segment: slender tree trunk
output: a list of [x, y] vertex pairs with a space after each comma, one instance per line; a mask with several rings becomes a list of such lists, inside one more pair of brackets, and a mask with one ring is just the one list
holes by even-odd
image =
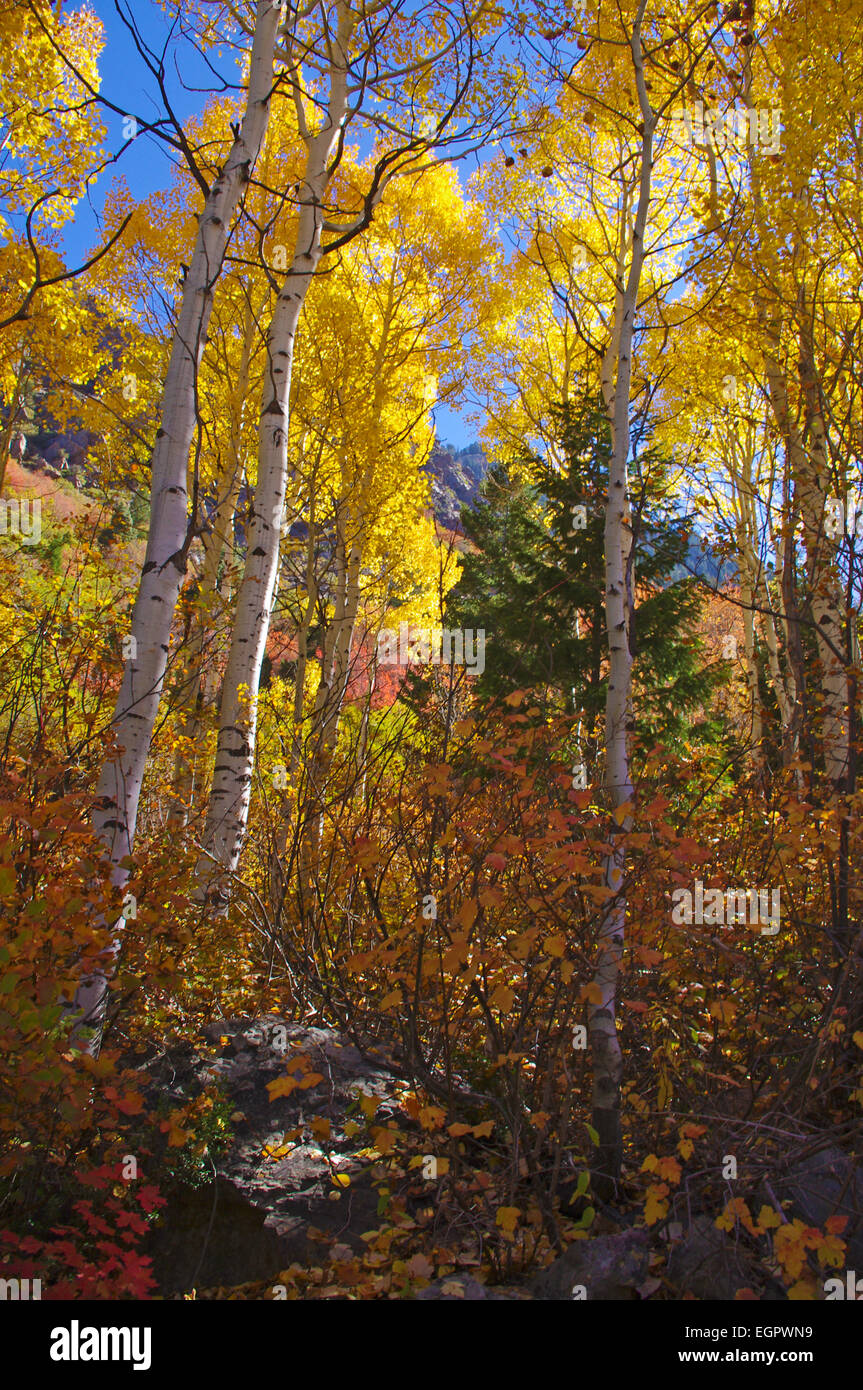
[[654, 118], [645, 85], [641, 37], [642, 3], [639, 7], [630, 44], [643, 123], [639, 192], [632, 237], [630, 265], [620, 305], [616, 371], [608, 410], [612, 437], [605, 525], [605, 600], [609, 653], [609, 671], [605, 720], [606, 785], [613, 821], [610, 835], [611, 849], [604, 866], [604, 882], [610, 894], [598, 935], [595, 981], [600, 996], [590, 1009], [589, 1028], [593, 1068], [593, 1123], [598, 1139], [591, 1167], [593, 1189], [601, 1201], [613, 1194], [622, 1162], [620, 1099], [622, 1056], [616, 1023], [617, 987], [624, 942], [626, 899], [623, 886], [625, 863], [625, 834], [631, 829], [632, 817], [629, 811], [634, 795], [629, 766], [628, 734], [631, 712], [632, 662], [627, 581], [631, 531], [628, 519], [627, 466], [630, 444], [629, 418], [633, 339], [638, 293], [644, 258], [644, 239], [650, 198]]
[[175, 755], [168, 823], [173, 829], [186, 826], [195, 791], [195, 777], [203, 734], [203, 716], [205, 705], [204, 664], [212, 612], [216, 597], [219, 568], [229, 546], [229, 533], [235, 512], [240, 483], [240, 467], [237, 459], [233, 476], [228, 481], [228, 489], [217, 508], [212, 530], [206, 539], [203, 565], [192, 617], [192, 629], [181, 679], [181, 695], [178, 712], [181, 719], [181, 736]]
[[752, 551], [746, 526], [741, 518], [738, 528], [737, 544], [740, 573], [740, 594], [743, 613], [744, 635], [744, 659], [750, 722], [750, 738], [755, 766], [761, 767], [763, 760], [762, 740], [763, 734], [758, 678], [755, 636], [755, 616], [754, 611], [757, 561]]
[[23, 404], [23, 391], [26, 374], [26, 360], [22, 352], [10, 407], [9, 416], [0, 435], [0, 495], [3, 491], [10, 454], [12, 439], [18, 428]]
[[773, 599], [764, 575], [760, 574], [757, 582], [756, 601], [761, 609], [761, 629], [765, 644], [770, 681], [778, 706], [783, 733], [783, 764], [787, 765], [796, 748], [796, 742], [789, 743], [784, 734], [792, 729], [794, 707], [796, 700], [796, 691], [793, 674], [783, 672], [780, 656], [776, 619], [773, 612]]
[[334, 616], [326, 636], [322, 661], [322, 672], [311, 720], [311, 731], [308, 745], [311, 750], [308, 808], [306, 814], [307, 834], [304, 849], [304, 870], [307, 880], [314, 876], [323, 828], [326, 791], [336, 745], [342, 710], [350, 676], [350, 656], [359, 605], [359, 576], [361, 557], [359, 538], [355, 536], [349, 546], [342, 534], [338, 546], [339, 567], [337, 600]]
[[[825, 529], [826, 503], [829, 495], [831, 474], [826, 431], [814, 355], [806, 320], [806, 309], [801, 290], [799, 370], [804, 403], [808, 448], [803, 450], [801, 462], [803, 471], [797, 480], [807, 555], [807, 585], [816, 635], [823, 706], [821, 731], [825, 771], [836, 791], [844, 791], [849, 759], [849, 681], [845, 663], [844, 606], [836, 566], [835, 554], [839, 538], [830, 538]], [[840, 499], [844, 519], [845, 494]]]
[[306, 169], [299, 196], [300, 212], [294, 249], [269, 330], [260, 428], [258, 477], [247, 540], [247, 550], [223, 689], [217, 750], [201, 856], [197, 868], [199, 892], [212, 901], [225, 901], [227, 877], [236, 870], [247, 826], [256, 739], [258, 690], [278, 573], [280, 531], [287, 485], [291, 377], [297, 330], [305, 299], [322, 255], [323, 200], [330, 176], [329, 162], [340, 135], [347, 108], [345, 56], [353, 21], [343, 10], [338, 39], [341, 54], [335, 61], [325, 128], [309, 139]]
[[186, 824], [194, 792], [194, 780], [202, 736], [202, 714], [205, 702], [204, 659], [212, 608], [216, 596], [220, 566], [230, 546], [232, 526], [244, 470], [242, 454], [243, 421], [252, 359], [257, 336], [257, 325], [251, 299], [247, 295], [243, 323], [243, 339], [233, 392], [233, 405], [230, 432], [227, 448], [228, 467], [221, 481], [225, 489], [218, 504], [211, 528], [204, 538], [204, 558], [192, 620], [192, 632], [181, 680], [181, 740], [176, 751], [172, 783], [169, 825], [181, 827]]
[[[115, 746], [104, 763], [98, 783], [94, 827], [111, 857], [114, 885], [121, 888], [129, 878], [125, 859], [133, 850], [140, 793], [166, 670], [172, 626], [189, 545], [187, 475], [196, 421], [196, 379], [212, 309], [215, 284], [221, 270], [233, 219], [266, 135], [273, 82], [274, 41], [280, 14], [268, 0], [258, 0], [245, 115], [226, 163], [206, 199], [186, 281], [162, 399], [161, 421], [152, 461], [151, 515], [145, 560], [132, 617], [132, 651], [126, 663], [112, 725]], [[81, 1023], [96, 1030], [89, 1046], [98, 1052], [107, 998], [108, 966], [98, 968], [79, 984], [74, 1003]], [[118, 954], [124, 919], [116, 922], [112, 954]]]

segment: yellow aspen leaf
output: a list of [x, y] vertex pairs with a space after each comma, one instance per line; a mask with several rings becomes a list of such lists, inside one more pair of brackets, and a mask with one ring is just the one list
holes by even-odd
[[283, 1096], [290, 1096], [295, 1089], [297, 1089], [298, 1083], [293, 1076], [284, 1076], [266, 1084], [271, 1102]]
[[350, 1184], [350, 1176], [346, 1173], [331, 1173], [331, 1181], [334, 1186], [341, 1188], [347, 1188]]
[[296, 1144], [283, 1142], [276, 1144], [268, 1144], [263, 1147], [262, 1151], [262, 1155], [266, 1158], [277, 1161], [293, 1152]]
[[668, 1203], [665, 1199], [670, 1191], [666, 1183], [650, 1184], [647, 1192], [645, 1204], [645, 1222], [649, 1227], [666, 1216], [668, 1212]]
[[796, 1218], [794, 1221], [780, 1226], [773, 1237], [774, 1251], [787, 1277], [796, 1280], [801, 1274], [808, 1244], [805, 1228]]
[[727, 1203], [724, 1213], [715, 1223], [716, 1227], [730, 1232], [738, 1219], [750, 1234], [759, 1235], [759, 1229], [753, 1221], [747, 1204], [743, 1198], [737, 1197]]
[[331, 1123], [328, 1117], [319, 1116], [312, 1119], [310, 1126], [314, 1136], [320, 1140], [328, 1140], [331, 1135]]
[[816, 1251], [819, 1259], [824, 1264], [837, 1268], [843, 1265], [846, 1248], [846, 1243], [840, 1236], [828, 1234], [817, 1244]]
[[496, 1224], [507, 1234], [513, 1233], [516, 1227], [521, 1212], [519, 1208], [515, 1207], [504, 1207], [498, 1208], [496, 1215]]
[[546, 939], [543, 944], [543, 948], [544, 953], [552, 957], [560, 958], [564, 955], [566, 946], [566, 940], [564, 934], [558, 934]]
[[432, 1106], [428, 1106], [421, 1109], [419, 1117], [422, 1127], [429, 1130], [441, 1128], [446, 1119], [446, 1112], [439, 1107]]

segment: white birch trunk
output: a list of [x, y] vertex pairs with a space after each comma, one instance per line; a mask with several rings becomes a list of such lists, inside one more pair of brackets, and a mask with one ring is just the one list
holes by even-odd
[[203, 731], [202, 715], [205, 705], [204, 666], [208, 639], [216, 596], [219, 567], [228, 550], [240, 485], [240, 463], [236, 460], [233, 476], [227, 480], [228, 489], [217, 508], [212, 529], [205, 542], [203, 565], [192, 617], [192, 628], [182, 678], [182, 687], [178, 713], [181, 719], [181, 742], [175, 754], [168, 824], [174, 828], [182, 828], [187, 824], [195, 790], [196, 773]]
[[[835, 547], [823, 533], [829, 474], [826, 433], [806, 324], [805, 305], [798, 299], [800, 349], [799, 370], [810, 443], [808, 449], [800, 428], [791, 418], [786, 380], [779, 356], [780, 340], [779, 325], [769, 320], [765, 305], [759, 305], [759, 320], [766, 329], [765, 365], [772, 411], [781, 435], [784, 439], [802, 517], [807, 558], [807, 583], [815, 629], [823, 699], [822, 742], [826, 773], [838, 789], [843, 784], [850, 761], [850, 686], [842, 652], [842, 599], [835, 573]], [[756, 227], [766, 242], [762, 194], [757, 162], [750, 146], [749, 163]], [[743, 65], [743, 96], [751, 121], [754, 110], [751, 95], [751, 55], [748, 49]], [[798, 692], [803, 693], [802, 660], [798, 649], [791, 654], [799, 669], [794, 675]], [[789, 742], [796, 743], [796, 727]]]
[[304, 302], [322, 254], [323, 202], [331, 173], [329, 165], [347, 115], [346, 54], [356, 18], [341, 7], [338, 34], [333, 37], [329, 103], [324, 127], [314, 136], [308, 136], [306, 168], [298, 197], [300, 208], [296, 239], [285, 282], [278, 296], [268, 336], [259, 446], [258, 479], [247, 540], [247, 551], [222, 694], [219, 735], [209, 805], [197, 873], [199, 894], [217, 903], [224, 900], [227, 877], [236, 870], [247, 827], [256, 737], [258, 688], [278, 575], [280, 526], [286, 496], [291, 377], [297, 330]]
[[242, 451], [243, 417], [254, 347], [257, 340], [257, 323], [250, 298], [247, 298], [243, 321], [243, 340], [233, 393], [230, 435], [227, 450], [228, 468], [219, 483], [226, 489], [217, 506], [211, 529], [204, 539], [204, 558], [192, 622], [192, 630], [182, 678], [180, 709], [182, 718], [181, 743], [176, 752], [172, 782], [169, 825], [180, 828], [186, 825], [195, 789], [195, 775], [202, 732], [201, 714], [205, 701], [204, 669], [206, 644], [217, 587], [219, 568], [231, 545], [235, 512], [244, 470]]
[[629, 636], [628, 560], [632, 537], [628, 518], [627, 465], [630, 443], [629, 417], [633, 338], [638, 293], [644, 258], [644, 239], [650, 198], [654, 118], [645, 86], [641, 39], [642, 4], [633, 28], [630, 45], [644, 127], [639, 188], [628, 275], [619, 302], [619, 320], [615, 327], [617, 363], [608, 411], [612, 437], [605, 529], [605, 598], [609, 653], [609, 672], [605, 720], [606, 788], [614, 821], [610, 836], [612, 848], [604, 864], [604, 882], [614, 897], [609, 899], [598, 934], [597, 963], [594, 981], [600, 996], [590, 1009], [589, 1026], [593, 1072], [592, 1123], [599, 1139], [592, 1163], [593, 1189], [602, 1201], [612, 1194], [621, 1166], [620, 1086], [622, 1075], [622, 1055], [616, 1025], [617, 986], [624, 941], [626, 901], [623, 889], [625, 846], [622, 836], [631, 829], [632, 817], [619, 809], [632, 802], [634, 794], [629, 769], [628, 731], [631, 712], [632, 663]]
[[[226, 162], [205, 203], [185, 284], [162, 400], [161, 420], [152, 461], [151, 512], [146, 555], [132, 618], [132, 654], [126, 663], [111, 730], [116, 747], [107, 758], [100, 774], [93, 824], [111, 859], [114, 886], [123, 887], [129, 871], [121, 862], [133, 849], [140, 793], [165, 675], [173, 620], [185, 568], [188, 530], [187, 473], [196, 420], [195, 384], [212, 309], [214, 286], [222, 267], [231, 224], [266, 135], [273, 79], [274, 46], [279, 15], [268, 0], [258, 0], [245, 115]], [[90, 1047], [98, 1051], [106, 1001], [108, 966], [96, 970], [80, 984], [73, 1003], [83, 1025], [96, 1029]], [[112, 955], [116, 956], [125, 921], [116, 922]]]

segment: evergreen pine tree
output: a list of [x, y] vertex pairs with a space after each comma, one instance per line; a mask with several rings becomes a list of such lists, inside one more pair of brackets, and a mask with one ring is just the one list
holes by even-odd
[[[462, 525], [475, 550], [464, 556], [461, 579], [448, 598], [447, 625], [486, 629], [486, 669], [478, 684], [481, 695], [502, 696], [517, 688], [529, 688], [535, 701], [548, 708], [584, 713], [584, 751], [595, 756], [598, 726], [605, 703], [604, 514], [611, 438], [605, 414], [598, 402], [588, 401], [556, 411], [557, 435], [567, 465], [559, 471], [550, 460], [526, 452], [508, 463], [496, 463], [484, 481], [478, 505], [462, 512]], [[655, 448], [647, 448], [634, 460], [630, 482], [633, 536], [635, 610], [632, 631], [638, 733], [652, 741], [674, 742], [700, 721], [702, 738], [711, 734], [703, 715], [719, 674], [708, 667], [695, 627], [703, 604], [696, 579], [670, 579], [688, 555], [687, 519], [676, 515], [667, 495], [668, 463]]]

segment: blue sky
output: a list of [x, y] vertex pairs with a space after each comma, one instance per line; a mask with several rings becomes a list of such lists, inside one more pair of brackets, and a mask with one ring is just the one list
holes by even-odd
[[[100, 241], [100, 215], [105, 197], [115, 176], [122, 176], [135, 199], [142, 199], [171, 182], [171, 154], [160, 139], [142, 132], [132, 141], [124, 140], [122, 117], [108, 110], [102, 115], [107, 129], [106, 150], [120, 154], [119, 161], [104, 174], [88, 199], [79, 204], [74, 220], [63, 231], [63, 249], [68, 265], [80, 264]], [[89, 0], [105, 29], [105, 46], [100, 60], [101, 94], [124, 111], [145, 119], [159, 116], [161, 109], [156, 81], [137, 51], [129, 30], [118, 15], [113, 0]], [[213, 73], [187, 41], [175, 47], [177, 67], [170, 63], [166, 85], [178, 119], [185, 120], [199, 110], [214, 84]], [[170, 31], [166, 17], [152, 0], [137, 1], [131, 8], [144, 43], [160, 54]], [[460, 448], [476, 438], [476, 431], [455, 411], [442, 405], [434, 411], [439, 436]], [[228, 54], [219, 70], [230, 81], [237, 73]]]
[[[122, 117], [106, 110], [102, 115], [106, 128], [106, 149], [116, 154], [122, 151], [121, 157], [102, 177], [92, 195], [92, 207], [85, 201], [79, 204], [74, 221], [64, 231], [64, 248], [68, 263], [80, 262], [95, 245], [99, 236], [98, 216], [114, 175], [123, 176], [135, 198], [144, 198], [169, 182], [171, 175], [170, 155], [161, 141], [144, 133], [131, 141], [124, 141]], [[101, 94], [126, 111], [145, 118], [157, 116], [159, 109], [153, 96], [155, 81], [137, 52], [127, 29], [118, 16], [112, 0], [91, 0], [91, 6], [102, 22], [105, 32], [105, 45], [100, 60]], [[148, 1], [134, 5], [134, 14], [143, 39], [159, 52], [169, 32], [165, 17], [157, 6]], [[201, 93], [183, 91], [183, 84], [172, 74], [168, 85], [170, 97], [180, 119], [186, 119], [201, 105]], [[207, 82], [206, 70], [187, 44], [183, 51], [182, 69], [188, 82], [203, 85]]]

